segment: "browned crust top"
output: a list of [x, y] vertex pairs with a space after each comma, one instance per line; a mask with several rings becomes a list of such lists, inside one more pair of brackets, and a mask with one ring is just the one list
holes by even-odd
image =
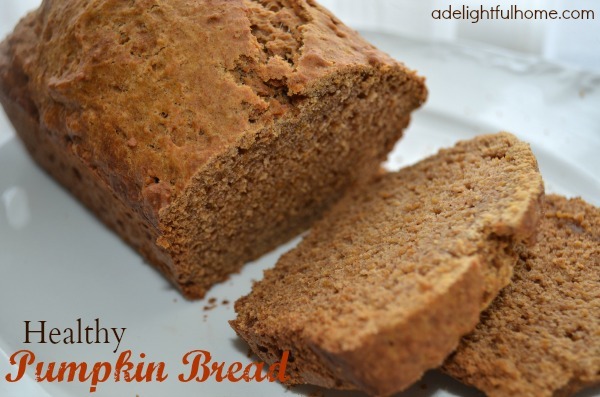
[[243, 150], [253, 143], [254, 135], [278, 119], [294, 117], [307, 97], [323, 95], [336, 84], [343, 83], [334, 76], [358, 68], [405, 68], [368, 43], [313, 1], [301, 0], [167, 0], [120, 1], [116, 0], [45, 0], [40, 8], [23, 19], [5, 42], [0, 60], [0, 86], [9, 98], [25, 107], [56, 140], [77, 155], [115, 190], [124, 201], [143, 208], [150, 218], [177, 196], [196, 172], [212, 158], [233, 147]]

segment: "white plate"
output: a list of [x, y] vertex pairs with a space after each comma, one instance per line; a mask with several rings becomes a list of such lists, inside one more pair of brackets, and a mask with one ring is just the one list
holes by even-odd
[[[89, 394], [90, 383], [37, 383], [31, 378], [33, 371], [27, 371], [28, 378], [16, 383], [7, 383], [4, 376], [15, 369], [9, 365], [7, 356], [20, 349], [32, 349], [38, 361], [115, 362], [114, 344], [24, 344], [24, 321], [47, 321], [47, 327], [74, 327], [76, 319], [81, 318], [86, 326], [98, 317], [104, 327], [127, 328], [118, 352], [131, 349], [137, 361], [166, 363], [169, 376], [165, 382], [129, 383], [109, 381], [98, 385], [96, 396], [272, 396], [316, 393], [310, 386], [288, 390], [278, 384], [212, 382], [200, 383], [181, 383], [176, 374], [187, 371], [180, 363], [181, 356], [192, 349], [208, 350], [217, 361], [250, 363], [246, 346], [237, 338], [226, 322], [234, 317], [231, 301], [250, 291], [251, 280], [260, 278], [263, 269], [273, 266], [280, 254], [291, 248], [297, 240], [245, 267], [242, 273], [213, 288], [207, 298], [217, 298], [218, 304], [213, 310], [204, 311], [207, 301], [187, 302], [155, 271], [55, 183], [34, 165], [15, 138], [0, 142], [0, 259], [0, 396], [83, 396]], [[482, 133], [509, 130], [530, 143], [538, 158], [548, 191], [581, 197], [600, 206], [600, 76], [568, 70], [536, 60], [475, 48], [444, 44], [427, 44], [379, 34], [365, 34], [372, 42], [427, 76], [431, 96], [424, 109], [418, 112], [409, 130], [390, 157], [389, 169], [412, 163], [458, 140]], [[475, 396], [479, 393], [433, 371], [404, 395], [419, 396]], [[584, 396], [600, 396], [600, 389], [584, 391]], [[348, 396], [357, 394], [324, 392], [328, 395]], [[5, 120], [0, 129], [12, 129]], [[147, 354], [144, 360], [138, 359], [140, 353]]]

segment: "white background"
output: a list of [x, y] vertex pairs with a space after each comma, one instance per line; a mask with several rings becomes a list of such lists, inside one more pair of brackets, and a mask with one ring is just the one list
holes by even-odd
[[[553, 61], [583, 68], [600, 70], [600, 0], [531, 0], [523, 1], [453, 0], [321, 0], [320, 2], [331, 10], [344, 21], [355, 28], [390, 32], [412, 37], [433, 40], [483, 43], [546, 58]], [[501, 4], [503, 8], [508, 8], [512, 4], [518, 5], [519, 9], [568, 10], [594, 10], [596, 20], [581, 20], [517, 21], [501, 20], [481, 21], [475, 24], [468, 21], [446, 21], [434, 20], [431, 15], [433, 9], [459, 8], [464, 4], [472, 9], [479, 8], [482, 4], [489, 7]]]

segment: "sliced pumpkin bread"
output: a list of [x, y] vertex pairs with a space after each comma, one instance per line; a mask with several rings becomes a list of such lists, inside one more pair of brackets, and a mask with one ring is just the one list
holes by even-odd
[[533, 235], [539, 220], [544, 188], [535, 158], [528, 145], [506, 132], [462, 142], [408, 168], [384, 175], [371, 184], [357, 188], [344, 197], [312, 230], [297, 248], [283, 256], [274, 268], [265, 272], [264, 279], [254, 285], [251, 293], [236, 302], [237, 319], [230, 324], [261, 358], [271, 363], [280, 360], [284, 350], [291, 352], [287, 370], [290, 384], [309, 383], [331, 388], [360, 389], [372, 394], [387, 395], [408, 387], [428, 369], [439, 366], [456, 347], [461, 337], [475, 328], [481, 312], [510, 280], [517, 257], [517, 247]]

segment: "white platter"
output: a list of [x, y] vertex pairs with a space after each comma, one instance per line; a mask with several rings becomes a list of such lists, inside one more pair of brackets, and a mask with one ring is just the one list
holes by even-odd
[[[208, 350], [217, 361], [250, 363], [246, 348], [226, 323], [234, 317], [232, 301], [250, 291], [251, 281], [261, 278], [262, 270], [273, 266], [280, 254], [291, 248], [298, 239], [263, 257], [226, 282], [212, 289], [206, 298], [217, 298], [215, 309], [204, 311], [207, 301], [187, 302], [165, 280], [35, 165], [27, 155], [4, 117], [0, 117], [0, 396], [179, 396], [248, 396], [323, 395], [319, 389], [304, 387], [288, 390], [279, 384], [211, 382], [201, 383], [181, 383], [176, 375], [186, 371], [180, 363], [182, 354], [195, 349]], [[364, 33], [372, 42], [427, 77], [430, 98], [425, 108], [417, 113], [409, 130], [390, 156], [387, 167], [393, 169], [412, 163], [458, 140], [489, 132], [508, 130], [530, 143], [538, 158], [548, 191], [582, 198], [600, 206], [600, 76], [566, 69], [534, 59], [472, 47], [418, 42], [374, 33]], [[114, 345], [96, 344], [24, 344], [24, 321], [47, 321], [47, 327], [74, 327], [79, 317], [88, 326], [98, 317], [104, 327], [127, 328], [119, 349], [146, 354], [145, 362], [162, 361], [167, 364], [168, 379], [163, 382], [129, 383], [108, 381], [99, 385], [95, 393], [89, 394], [89, 382], [38, 383], [33, 380], [33, 371], [28, 371], [27, 378], [16, 383], [7, 383], [4, 375], [14, 372], [7, 357], [21, 348], [34, 351], [38, 361], [115, 362]], [[402, 396], [479, 396], [478, 392], [433, 371]], [[355, 396], [361, 394], [323, 391], [325, 396]], [[584, 391], [581, 396], [600, 396], [600, 389]]]

